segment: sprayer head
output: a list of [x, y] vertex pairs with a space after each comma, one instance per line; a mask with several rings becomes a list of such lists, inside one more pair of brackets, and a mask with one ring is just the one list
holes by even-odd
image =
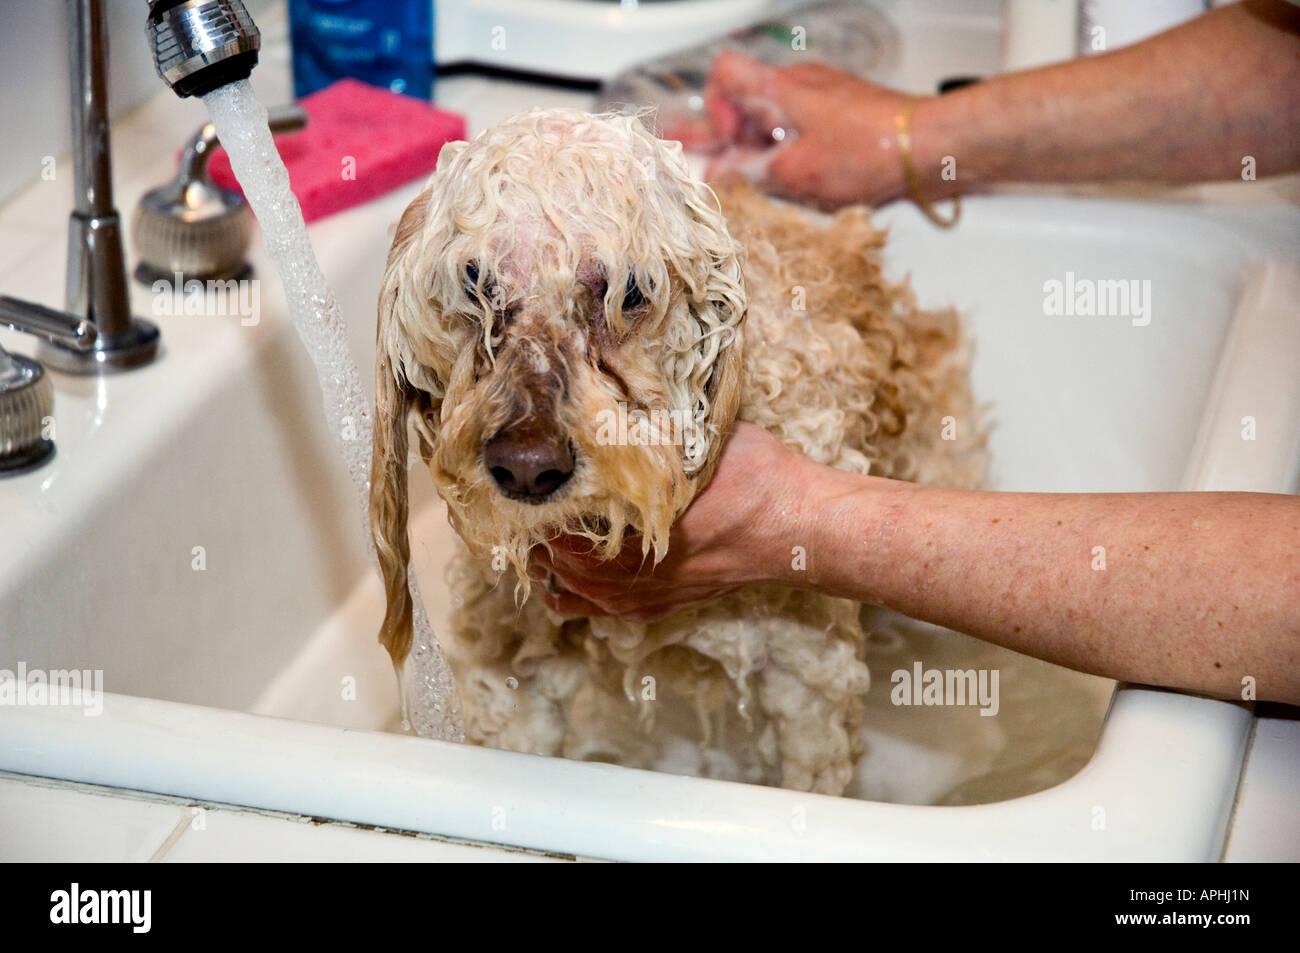
[[159, 76], [181, 97], [201, 96], [237, 80], [247, 79], [257, 62], [261, 35], [241, 0], [150, 0], [147, 32]]

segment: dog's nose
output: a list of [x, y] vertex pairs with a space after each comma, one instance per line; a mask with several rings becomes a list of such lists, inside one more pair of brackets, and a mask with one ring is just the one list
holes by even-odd
[[574, 471], [574, 460], [567, 441], [559, 437], [514, 433], [508, 430], [493, 437], [485, 446], [483, 462], [504, 494], [513, 499], [529, 503], [542, 503], [569, 480]]

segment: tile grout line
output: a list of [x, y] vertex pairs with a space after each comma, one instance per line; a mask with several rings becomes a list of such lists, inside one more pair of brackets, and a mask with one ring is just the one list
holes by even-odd
[[192, 819], [182, 811], [182, 816], [168, 836], [149, 859], [148, 863], [159, 863], [184, 834], [190, 825]]

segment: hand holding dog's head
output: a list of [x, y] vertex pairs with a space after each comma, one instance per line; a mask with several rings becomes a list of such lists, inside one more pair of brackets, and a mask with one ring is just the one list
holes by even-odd
[[689, 175], [678, 146], [655, 139], [634, 116], [598, 117], [568, 109], [527, 113], [486, 131], [473, 141], [444, 146], [434, 177], [403, 215], [391, 250], [379, 302], [376, 420], [371, 485], [371, 523], [387, 590], [388, 612], [380, 638], [400, 664], [410, 646], [406, 481], [408, 416], [414, 423], [425, 461], [457, 531], [475, 554], [508, 562], [525, 581], [528, 550], [561, 533], [587, 536], [607, 557], [617, 553], [628, 528], [640, 533], [645, 549], [662, 557], [672, 523], [710, 474], [739, 401], [739, 329], [746, 301], [738, 255], [712, 191]]

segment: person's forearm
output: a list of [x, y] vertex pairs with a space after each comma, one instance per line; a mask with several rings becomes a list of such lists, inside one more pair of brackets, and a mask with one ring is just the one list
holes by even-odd
[[1260, 494], [1017, 494], [931, 488], [819, 468], [806, 476], [808, 489], [798, 527], [786, 524], [781, 549], [804, 545], [807, 568], [781, 568], [778, 581], [889, 607], [1069, 667], [1109, 677], [1240, 698], [1247, 677], [1261, 698], [1300, 704], [1300, 498]]
[[1132, 47], [1026, 72], [1000, 76], [918, 104], [913, 115], [913, 146], [929, 195], [939, 197], [1004, 183], [1144, 181], [1185, 182], [1241, 178], [1248, 155], [1257, 177], [1300, 169], [1300, 36], [1300, 11], [1283, 0], [1249, 0], [1217, 11]]

